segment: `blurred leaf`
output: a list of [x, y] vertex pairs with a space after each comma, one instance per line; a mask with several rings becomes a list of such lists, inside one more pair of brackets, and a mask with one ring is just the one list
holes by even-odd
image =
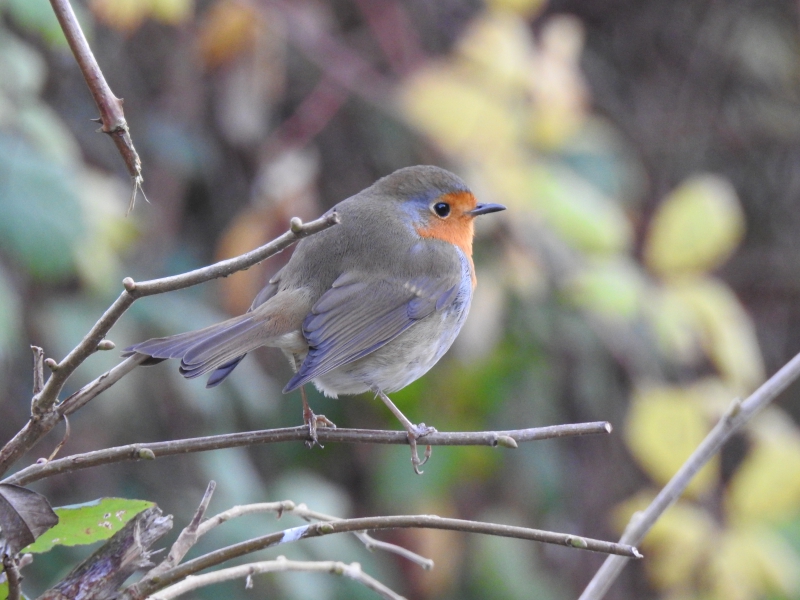
[[[36, 33], [51, 45], [66, 47], [67, 42], [50, 3], [46, 0], [5, 0], [5, 5], [16, 24], [30, 32]], [[72, 3], [73, 8], [84, 32], [90, 40], [92, 36], [92, 24], [82, 5], [76, 3]]]
[[[665, 484], [677, 471], [705, 437], [710, 428], [700, 400], [692, 390], [678, 387], [652, 387], [640, 387], [635, 393], [631, 402], [625, 425], [625, 439], [633, 455], [657, 484]], [[718, 457], [714, 457], [693, 479], [687, 488], [687, 494], [696, 496], [708, 491], [717, 481]]]
[[89, 0], [89, 6], [96, 17], [107, 25], [122, 32], [131, 32], [139, 27], [144, 20], [150, 13], [151, 7], [149, 2], [142, 0]]
[[20, 312], [20, 299], [17, 292], [12, 283], [8, 278], [4, 269], [0, 265], [0, 359], [5, 356], [14, 342], [16, 342], [20, 333], [20, 326], [22, 322], [22, 318]]
[[673, 296], [669, 301], [679, 302], [689, 310], [698, 326], [703, 349], [724, 378], [741, 394], [747, 393], [764, 380], [764, 365], [753, 323], [736, 297], [727, 285], [719, 280], [708, 277], [674, 280], [664, 285], [664, 293]]
[[607, 253], [618, 252], [628, 248], [633, 238], [631, 223], [619, 206], [569, 169], [554, 164], [542, 165], [534, 167], [531, 174], [532, 192], [532, 202], [545, 221], [571, 245], [583, 251]]
[[502, 11], [506, 10], [515, 12], [526, 18], [530, 18], [539, 12], [545, 4], [545, 0], [488, 0], [486, 4], [488, 8], [498, 11]]
[[576, 306], [586, 309], [606, 318], [619, 318], [630, 320], [638, 316], [642, 308], [646, 283], [637, 265], [627, 258], [617, 258], [590, 260], [580, 272], [568, 282], [565, 290], [568, 298]]
[[42, 87], [46, 76], [46, 65], [40, 54], [29, 45], [23, 42], [4, 29], [0, 29], [0, 89], [14, 98], [21, 98], [32, 95], [38, 94]]
[[81, 162], [81, 150], [68, 127], [55, 111], [45, 104], [40, 102], [29, 102], [19, 108], [16, 117], [16, 125], [33, 147], [45, 157], [61, 165], [69, 167], [76, 167]]
[[562, 14], [552, 16], [545, 21], [540, 31], [538, 49], [532, 66], [531, 89], [534, 100], [529, 122], [529, 138], [538, 146], [549, 149], [559, 148], [574, 135], [585, 121], [588, 102], [588, 93], [579, 64], [584, 42], [584, 31], [582, 23], [574, 16]]
[[23, 549], [27, 553], [44, 553], [59, 545], [69, 546], [84, 545], [107, 539], [122, 528], [130, 519], [148, 508], [155, 506], [152, 502], [119, 498], [102, 498], [97, 500], [83, 504], [56, 508], [55, 513], [58, 517], [58, 524], [43, 535], [34, 543]]
[[759, 520], [776, 521], [784, 520], [800, 512], [800, 435], [790, 422], [790, 428], [772, 431], [768, 434], [759, 436], [731, 480], [726, 495], [726, 506], [729, 517], [736, 522]]
[[248, 3], [236, 0], [219, 0], [204, 14], [199, 33], [200, 51], [205, 64], [210, 68], [214, 68], [228, 62], [241, 53], [251, 48], [258, 33], [258, 28], [262, 25], [260, 12]]
[[518, 94], [529, 86], [532, 75], [533, 48], [531, 36], [526, 22], [513, 14], [490, 10], [473, 20], [459, 40], [457, 50], [459, 55], [471, 62], [473, 67], [477, 67], [479, 76], [474, 78], [475, 83], [490, 90], [496, 97], [507, 92], [513, 95], [507, 99], [512, 100], [514, 93]]
[[7, 580], [3, 580], [5, 581], [0, 582], [0, 600], [4, 600], [7, 599], [8, 595], [8, 584]]
[[685, 182], [664, 199], [652, 220], [644, 250], [644, 260], [652, 271], [663, 276], [705, 272], [715, 268], [727, 259], [741, 240], [744, 232], [744, 216], [733, 186], [723, 177], [707, 174], [693, 177]]
[[192, 17], [194, 9], [194, 0], [149, 0], [151, 4], [151, 9], [153, 18], [163, 23], [170, 25], [177, 25]]
[[701, 343], [701, 332], [697, 318], [689, 306], [678, 297], [667, 290], [658, 288], [652, 289], [645, 306], [645, 314], [648, 319], [654, 333], [659, 348], [666, 358], [678, 364], [687, 365], [692, 364], [702, 356]]
[[779, 594], [783, 597], [794, 597], [800, 589], [800, 558], [786, 541], [773, 532], [763, 527], [752, 526], [748, 527], [737, 527], [725, 531], [715, 543], [708, 575], [714, 592], [712, 597], [718, 600], [756, 600], [771, 592]]
[[24, 487], [11, 484], [0, 484], [0, 539], [11, 554], [15, 554], [30, 544], [59, 522], [59, 518], [53, 511], [49, 503], [45, 497]]
[[0, 246], [26, 268], [36, 278], [54, 280], [62, 279], [74, 271], [73, 247], [81, 243], [85, 232], [85, 225], [79, 201], [71, 184], [72, 178], [66, 170], [42, 157], [21, 140], [0, 134]]
[[464, 157], [486, 155], [502, 151], [516, 142], [518, 126], [511, 111], [489, 90], [484, 88], [468, 76], [445, 64], [435, 64], [418, 71], [406, 81], [400, 95], [401, 105], [410, 122], [452, 154]]
[[[704, 564], [712, 550], [717, 533], [717, 528], [711, 516], [706, 511], [680, 500], [662, 515], [644, 539], [642, 547], [648, 558], [646, 565], [651, 581], [661, 590], [667, 590], [686, 585], [705, 569]], [[617, 530], [622, 531], [636, 511], [644, 510], [654, 498], [653, 492], [642, 492], [624, 502], [614, 510], [614, 520]]]

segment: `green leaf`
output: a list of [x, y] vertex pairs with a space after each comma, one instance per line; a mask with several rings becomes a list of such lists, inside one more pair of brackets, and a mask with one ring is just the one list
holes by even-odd
[[59, 280], [71, 275], [75, 270], [74, 248], [83, 242], [86, 231], [83, 211], [75, 189], [74, 181], [69, 171], [35, 151], [26, 141], [12, 136], [0, 135], [0, 247], [38, 279]]
[[72, 546], [89, 544], [107, 539], [117, 532], [132, 518], [141, 512], [155, 505], [149, 501], [118, 498], [103, 498], [88, 503], [56, 508], [55, 511], [59, 518], [59, 523], [40, 537], [36, 542], [23, 549], [23, 553], [43, 553], [49, 551], [56, 545]]
[[632, 261], [625, 259], [600, 259], [587, 262], [587, 266], [568, 283], [566, 291], [568, 298], [574, 305], [589, 310], [602, 317], [631, 320], [638, 316], [643, 305], [646, 283], [637, 267]]

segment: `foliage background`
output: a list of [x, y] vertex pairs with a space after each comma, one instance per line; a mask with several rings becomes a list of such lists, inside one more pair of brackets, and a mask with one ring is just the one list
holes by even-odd
[[[30, 342], [59, 358], [73, 346], [119, 292], [121, 277], [151, 278], [187, 270], [249, 249], [281, 233], [292, 215], [308, 219], [399, 167], [427, 162], [462, 174], [483, 200], [507, 203], [510, 211], [483, 223], [475, 253], [480, 283], [470, 318], [455, 347], [430, 374], [395, 396], [406, 415], [444, 430], [505, 428], [604, 419], [616, 426], [612, 437], [539, 442], [516, 450], [437, 448], [424, 476], [414, 477], [403, 448], [330, 446], [309, 451], [300, 444], [235, 450], [81, 471], [36, 485], [57, 506], [113, 495], [153, 500], [184, 524], [210, 478], [219, 482], [212, 510], [252, 501], [291, 499], [343, 517], [418, 512], [506, 522], [614, 539], [629, 515], [670, 477], [734, 396], [746, 394], [798, 351], [800, 68], [797, 3], [774, 2], [503, 0], [268, 2], [237, 0], [93, 0], [75, 5], [110, 86], [120, 97], [144, 164], [146, 203], [124, 218], [128, 179], [111, 142], [94, 133], [96, 110], [45, 0], [0, 1], [0, 437], [5, 440], [23, 424], [30, 406]], [[723, 451], [645, 542], [648, 560], [628, 568], [608, 598], [800, 599], [800, 405], [796, 386]], [[227, 383], [214, 391], [180, 378], [173, 364], [136, 371], [75, 416], [64, 454], [127, 443], [299, 424], [299, 398], [279, 394], [290, 370], [278, 353], [263, 351], [245, 361]], [[349, 537], [329, 538], [284, 551], [294, 557], [354, 560], [409, 598], [571, 598], [586, 584], [603, 557], [512, 541], [421, 530], [388, 535], [437, 561], [431, 573], [386, 556], [370, 555]], [[280, 255], [261, 267], [199, 288], [138, 302], [109, 336], [118, 346], [202, 326], [244, 310], [265, 279], [286, 261]], [[201, 597], [368, 598], [367, 592], [339, 578], [287, 575], [258, 579], [253, 593], [236, 584], [211, 590]], [[312, 405], [343, 427], [397, 427], [385, 409], [367, 397], [328, 402], [312, 392]], [[40, 557], [25, 571], [28, 594], [37, 593], [66, 572], [86, 550], [62, 549]], [[278, 527], [270, 518], [253, 519], [222, 528], [208, 544], [217, 546]], [[69, 384], [72, 391], [119, 361], [115, 351], [93, 357]], [[57, 430], [37, 450], [46, 456], [62, 432]]]

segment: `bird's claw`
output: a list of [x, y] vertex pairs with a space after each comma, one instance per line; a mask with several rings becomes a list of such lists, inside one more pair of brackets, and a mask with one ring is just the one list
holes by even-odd
[[432, 453], [432, 445], [427, 445], [422, 459], [420, 460], [417, 450], [417, 440], [426, 435], [437, 432], [436, 428], [427, 426], [423, 423], [413, 426], [408, 430], [407, 435], [411, 451], [411, 462], [415, 473], [420, 475], [424, 472], [419, 468], [428, 461]]
[[336, 428], [336, 425], [324, 415], [317, 415], [309, 409], [304, 411], [303, 415], [305, 424], [308, 428], [309, 434], [309, 438], [305, 443], [308, 449], [315, 447], [315, 445], [323, 448], [324, 446], [318, 442], [317, 427], [323, 427]]

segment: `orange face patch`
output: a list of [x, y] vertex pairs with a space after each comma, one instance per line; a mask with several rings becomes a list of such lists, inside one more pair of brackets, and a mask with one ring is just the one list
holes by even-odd
[[473, 215], [466, 214], [476, 207], [477, 202], [474, 196], [469, 192], [455, 192], [440, 196], [434, 202], [447, 202], [451, 208], [449, 216], [444, 219], [432, 214], [427, 227], [419, 227], [415, 229], [421, 237], [434, 238], [454, 244], [462, 250], [470, 262], [473, 284], [473, 288], [476, 282], [472, 260], [472, 248], [474, 233]]

